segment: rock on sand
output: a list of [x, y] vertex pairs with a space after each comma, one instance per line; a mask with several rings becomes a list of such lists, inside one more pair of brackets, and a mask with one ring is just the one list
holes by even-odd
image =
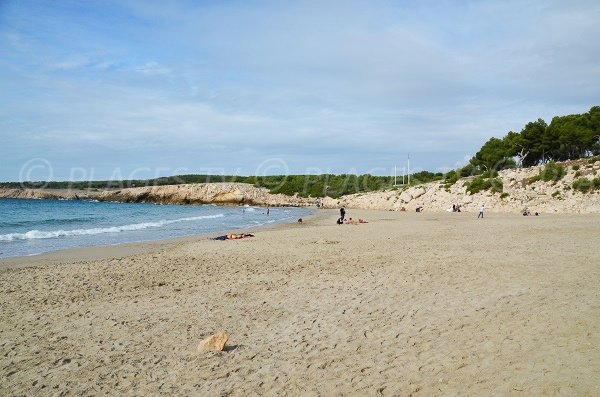
[[201, 341], [198, 346], [197, 349], [198, 352], [213, 351], [222, 351], [229, 337], [224, 333], [221, 332], [213, 335]]

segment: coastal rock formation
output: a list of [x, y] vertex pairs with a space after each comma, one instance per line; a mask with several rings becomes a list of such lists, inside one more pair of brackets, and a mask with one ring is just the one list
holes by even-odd
[[91, 195], [85, 191], [76, 191], [64, 189], [30, 189], [8, 188], [0, 188], [0, 198], [29, 199], [43, 199], [58, 200], [62, 199], [66, 200], [89, 199]]
[[74, 200], [78, 199], [103, 201], [156, 203], [163, 204], [191, 204], [244, 205], [244, 204], [262, 206], [302, 206], [316, 203], [316, 199], [278, 194], [270, 194], [266, 188], [258, 188], [252, 185], [243, 183], [202, 183], [200, 184], [190, 184], [138, 187], [113, 190], [96, 191], [56, 189], [28, 189], [0, 188], [0, 198], [37, 199], [61, 199]]
[[266, 188], [258, 188], [250, 184], [238, 183], [204, 183], [200, 184], [190, 184], [141, 187], [102, 192], [94, 198], [101, 201], [138, 202], [148, 202], [166, 204], [204, 204], [237, 205], [244, 204], [270, 206], [297, 206], [304, 205], [305, 200], [295, 196], [288, 196], [280, 194], [270, 194]]
[[295, 195], [272, 194], [266, 189], [243, 183], [206, 183], [140, 187], [101, 191], [44, 189], [12, 189], [0, 188], [0, 198], [47, 199], [81, 199], [105, 201], [159, 203], [164, 204], [199, 204], [277, 206], [312, 206], [319, 202], [326, 208], [338, 208], [342, 206], [349, 208], [400, 211], [404, 209], [413, 211], [417, 206], [422, 206], [427, 211], [445, 211], [452, 208], [453, 203], [461, 205], [463, 211], [475, 211], [483, 204], [491, 212], [517, 213], [527, 209], [544, 213], [600, 213], [600, 190], [584, 193], [572, 189], [573, 181], [581, 177], [592, 179], [600, 176], [600, 161], [590, 165], [585, 159], [563, 163], [566, 173], [562, 178], [555, 182], [535, 181], [531, 179], [540, 174], [542, 166], [501, 171], [498, 176], [503, 182], [503, 193], [494, 193], [488, 190], [473, 194], [467, 193], [467, 185], [474, 177], [462, 178], [451, 186], [446, 186], [443, 181], [438, 181], [416, 186], [380, 191], [359, 193], [335, 198], [305, 198]]
[[216, 351], [221, 351], [223, 350], [228, 339], [228, 336], [224, 333], [221, 332], [213, 335], [205, 339], [200, 342], [197, 348], [197, 352]]
[[326, 208], [337, 208], [343, 206], [347, 208], [389, 210], [398, 211], [402, 208], [413, 211], [418, 206], [423, 206], [426, 211], [446, 211], [452, 208], [452, 204], [460, 204], [463, 211], [476, 211], [484, 204], [489, 212], [519, 213], [526, 209], [546, 213], [600, 213], [600, 190], [584, 193], [572, 189], [573, 181], [580, 177], [595, 178], [600, 176], [600, 161], [590, 165], [585, 159], [563, 163], [566, 173], [561, 179], [555, 182], [532, 181], [540, 172], [543, 166], [532, 167], [523, 169], [513, 169], [501, 171], [498, 176], [503, 182], [503, 193], [494, 193], [488, 190], [473, 194], [468, 193], [466, 185], [473, 177], [459, 179], [454, 185], [447, 187], [442, 180], [403, 189], [354, 194], [340, 197], [339, 199], [326, 198], [322, 201]]

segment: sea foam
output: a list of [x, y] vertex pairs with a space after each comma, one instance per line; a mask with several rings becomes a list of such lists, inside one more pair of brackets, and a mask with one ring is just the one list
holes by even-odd
[[106, 233], [116, 233], [126, 231], [140, 230], [150, 228], [155, 228], [170, 224], [181, 222], [202, 220], [203, 219], [211, 219], [223, 217], [225, 214], [219, 214], [181, 218], [169, 220], [162, 220], [155, 222], [148, 222], [133, 224], [100, 228], [81, 229], [69, 230], [61, 230], [47, 231], [33, 230], [23, 233], [13, 233], [0, 235], [0, 241], [8, 242], [18, 240], [41, 239], [54, 238], [68, 236], [73, 236], [92, 235]]

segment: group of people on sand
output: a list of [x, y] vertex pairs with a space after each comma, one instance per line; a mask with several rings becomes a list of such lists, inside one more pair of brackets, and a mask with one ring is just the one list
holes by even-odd
[[459, 204], [453, 204], [452, 207], [452, 212], [461, 212], [461, 205]]
[[337, 220], [336, 222], [338, 225], [347, 224], [355, 224], [353, 225], [368, 223], [368, 222], [362, 219], [355, 220], [351, 217], [347, 219], [345, 218], [346, 212], [344, 207], [340, 208], [340, 216]]

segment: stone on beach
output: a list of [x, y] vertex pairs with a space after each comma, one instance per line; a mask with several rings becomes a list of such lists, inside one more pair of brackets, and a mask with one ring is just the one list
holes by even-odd
[[213, 351], [221, 351], [223, 350], [228, 339], [228, 335], [222, 332], [213, 335], [201, 341], [198, 346], [197, 349], [198, 352]]

